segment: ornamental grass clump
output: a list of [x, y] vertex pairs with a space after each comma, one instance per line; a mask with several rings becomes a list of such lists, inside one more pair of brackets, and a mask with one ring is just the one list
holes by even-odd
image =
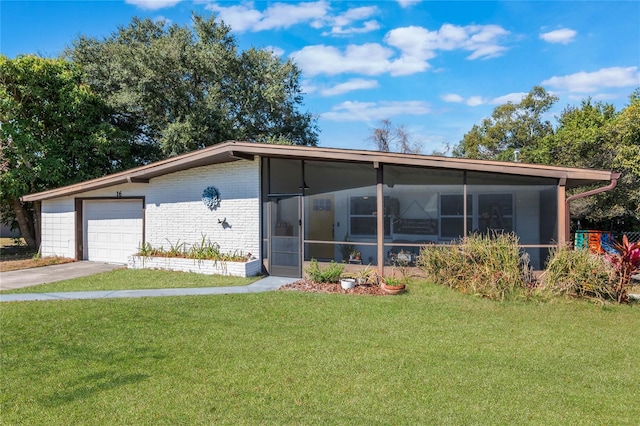
[[422, 248], [419, 261], [419, 265], [431, 279], [438, 283], [458, 290], [464, 293], [472, 294], [499, 300], [511, 299], [516, 297], [529, 295], [531, 284], [528, 279], [530, 272], [528, 257], [522, 255], [518, 246], [518, 238], [512, 233], [487, 233], [485, 234], [474, 234], [445, 246], [427, 246]]
[[162, 246], [158, 247], [154, 247], [149, 243], [142, 245], [139, 249], [137, 255], [144, 257], [161, 257], [182, 258], [200, 260], [227, 261], [230, 262], [244, 262], [253, 257], [250, 253], [245, 254], [238, 250], [226, 252], [222, 252], [218, 243], [212, 242], [204, 236], [199, 243], [189, 244], [180, 241], [173, 243], [168, 240], [170, 248], [166, 249]]
[[587, 250], [575, 250], [568, 248], [559, 248], [551, 253], [546, 269], [541, 277], [541, 283], [538, 290], [542, 293], [548, 293], [553, 296], [568, 296], [594, 299], [602, 301], [616, 299], [615, 282], [615, 270], [604, 257], [591, 253]]
[[310, 280], [319, 283], [334, 283], [338, 282], [344, 270], [344, 264], [339, 263], [332, 261], [323, 268], [320, 267], [316, 259], [312, 259], [309, 265], [305, 270]]

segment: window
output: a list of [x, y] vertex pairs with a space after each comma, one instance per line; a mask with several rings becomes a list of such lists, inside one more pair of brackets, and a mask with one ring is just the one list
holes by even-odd
[[509, 232], [513, 231], [513, 207], [512, 194], [478, 194], [478, 216], [477, 230], [482, 233], [489, 231], [500, 231]]
[[[512, 232], [514, 228], [513, 223], [513, 194], [467, 194], [467, 232], [477, 231], [483, 233], [491, 230], [496, 231]], [[463, 194], [441, 194], [440, 199], [440, 224], [441, 228], [440, 237], [444, 239], [453, 239], [462, 237], [464, 233], [463, 224]]]
[[[464, 235], [464, 205], [463, 194], [441, 194], [440, 199], [440, 237], [444, 239], [453, 239], [458, 238]], [[472, 195], [467, 195], [467, 230], [472, 229], [472, 223], [473, 201]]]
[[[377, 232], [377, 196], [358, 196], [356, 197], [350, 197], [350, 234], [354, 236], [376, 236]], [[385, 214], [384, 221], [384, 232], [386, 236], [390, 236], [390, 217]]]

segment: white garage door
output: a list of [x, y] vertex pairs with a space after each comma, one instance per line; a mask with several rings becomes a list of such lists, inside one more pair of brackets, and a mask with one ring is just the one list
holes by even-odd
[[95, 201], [85, 200], [83, 204], [84, 240], [84, 256], [85, 260], [118, 263], [126, 263], [128, 256], [137, 252], [141, 244], [142, 239], [143, 219], [142, 221], [143, 209], [141, 200], [103, 200]]

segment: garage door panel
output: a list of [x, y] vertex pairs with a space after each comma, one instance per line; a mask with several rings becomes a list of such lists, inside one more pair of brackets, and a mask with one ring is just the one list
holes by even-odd
[[141, 245], [142, 240], [143, 208], [141, 200], [99, 200], [93, 201], [85, 200], [83, 213], [85, 249], [84, 257], [88, 260], [121, 263], [126, 263], [128, 256], [135, 253]]

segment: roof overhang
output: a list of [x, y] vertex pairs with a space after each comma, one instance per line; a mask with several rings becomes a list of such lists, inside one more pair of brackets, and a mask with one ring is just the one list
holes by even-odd
[[369, 163], [377, 166], [387, 164], [445, 169], [496, 173], [506, 175], [528, 176], [554, 178], [570, 187], [585, 185], [612, 180], [612, 171], [557, 167], [531, 164], [420, 155], [358, 150], [282, 145], [260, 144], [247, 142], [229, 141], [220, 144], [121, 172], [52, 190], [26, 195], [21, 198], [24, 202], [45, 200], [128, 183], [146, 183], [156, 177], [196, 167], [246, 160], [253, 161], [256, 156], [261, 157], [286, 158], [306, 160]]

